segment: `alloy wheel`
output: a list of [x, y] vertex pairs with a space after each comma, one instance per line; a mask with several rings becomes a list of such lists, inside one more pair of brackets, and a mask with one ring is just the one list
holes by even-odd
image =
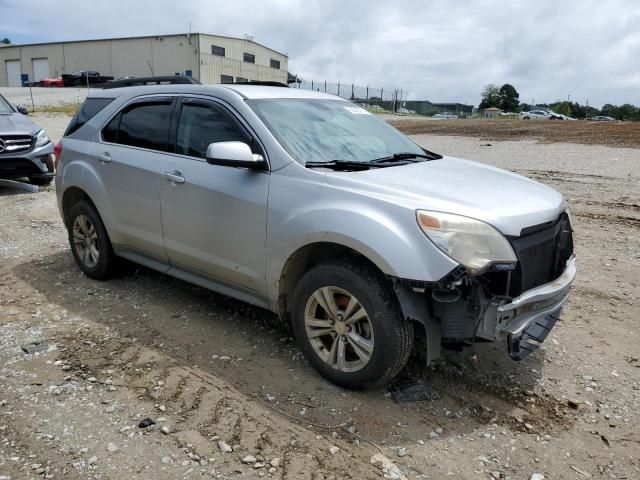
[[370, 361], [374, 348], [374, 334], [372, 324], [368, 314], [363, 305], [352, 294], [345, 290], [334, 286], [326, 286], [318, 289], [308, 298], [305, 309], [305, 330], [310, 343], [318, 357], [334, 369], [347, 373], [358, 371], [365, 367]]
[[73, 225], [73, 243], [78, 257], [86, 267], [93, 268], [97, 265], [100, 255], [100, 251], [97, 232], [94, 225], [88, 217], [84, 215], [78, 215], [75, 219]]

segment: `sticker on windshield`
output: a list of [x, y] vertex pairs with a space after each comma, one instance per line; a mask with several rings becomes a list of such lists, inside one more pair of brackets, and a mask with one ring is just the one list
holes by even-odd
[[370, 112], [362, 108], [353, 106], [344, 106], [346, 107], [342, 107], [353, 114], [364, 115], [370, 115]]

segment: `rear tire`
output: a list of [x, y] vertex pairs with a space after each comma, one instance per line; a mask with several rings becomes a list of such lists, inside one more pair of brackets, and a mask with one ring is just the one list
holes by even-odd
[[328, 380], [344, 388], [357, 389], [386, 384], [402, 370], [408, 361], [413, 343], [413, 324], [404, 318], [397, 300], [382, 274], [367, 265], [349, 263], [345, 260], [327, 262], [312, 268], [301, 278], [294, 293], [292, 314], [294, 334], [300, 346], [313, 367]]
[[116, 268], [117, 258], [113, 251], [111, 243], [103, 223], [95, 207], [89, 201], [81, 200], [70, 208], [68, 219], [68, 233], [69, 241], [74, 258], [81, 270], [89, 277], [100, 280], [106, 280], [112, 276]]

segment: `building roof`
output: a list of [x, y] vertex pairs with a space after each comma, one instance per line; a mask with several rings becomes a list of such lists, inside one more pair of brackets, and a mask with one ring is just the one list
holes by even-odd
[[485, 108], [484, 111], [502, 111], [501, 109], [494, 107], [488, 107], [490, 108]]
[[21, 47], [40, 46], [56, 44], [65, 44], [91, 42], [102, 41], [123, 40], [140, 39], [169, 37], [188, 37], [192, 35], [200, 35], [231, 39], [236, 40], [242, 40], [251, 43], [253, 43], [260, 47], [265, 48], [288, 58], [287, 54], [278, 51], [270, 47], [246, 38], [235, 37], [198, 32], [193, 32], [191, 33], [181, 33], [161, 35], [128, 36], [123, 37], [103, 38], [99, 38], [79, 40], [71, 40], [59, 41], [43, 42], [24, 44], [7, 44], [2, 46], [9, 47]]

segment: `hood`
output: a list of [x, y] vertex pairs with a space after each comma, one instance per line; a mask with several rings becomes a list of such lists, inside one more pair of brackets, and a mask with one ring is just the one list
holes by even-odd
[[540, 183], [510, 172], [475, 162], [445, 156], [441, 159], [400, 166], [375, 169], [358, 172], [329, 172], [326, 177], [329, 184], [340, 187], [365, 191], [375, 196], [382, 196], [388, 201], [405, 204], [409, 207], [445, 212], [471, 217], [487, 222], [506, 235], [519, 236], [521, 229], [554, 220], [566, 207], [565, 200], [559, 192]]
[[11, 113], [9, 114], [0, 114], [0, 135], [12, 135], [16, 134], [33, 135], [41, 129], [35, 123], [26, 116], [20, 113]]

